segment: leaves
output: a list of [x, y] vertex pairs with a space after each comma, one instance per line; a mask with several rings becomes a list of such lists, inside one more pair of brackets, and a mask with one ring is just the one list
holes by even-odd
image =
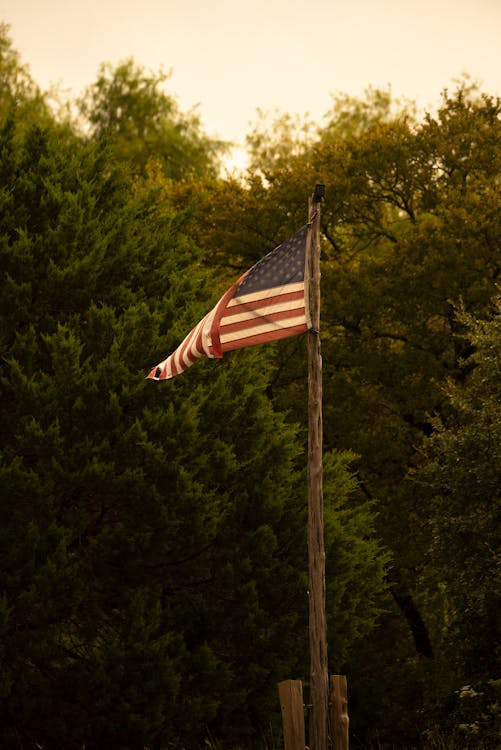
[[[194, 746], [202, 741], [208, 727], [234, 741], [246, 740], [269, 723], [276, 681], [295, 670], [305, 671], [306, 640], [304, 475], [297, 468], [303, 452], [296, 428], [276, 409], [267, 394], [274, 347], [237, 352], [220, 363], [205, 360], [176, 381], [155, 385], [144, 380], [153, 362], [173, 347], [213, 304], [226, 280], [206, 267], [204, 255], [185, 232], [196, 215], [194, 201], [177, 208], [178, 195], [162, 171], [150, 170], [145, 180], [131, 177], [107, 147], [74, 137], [61, 140], [56, 127], [33, 127], [20, 137], [16, 128], [2, 132], [4, 211], [0, 220], [0, 249], [6, 272], [3, 298], [1, 383], [2, 421], [2, 591], [6, 592], [2, 636], [4, 642], [2, 695], [10, 717], [3, 738], [24, 732], [44, 744], [120, 746], [173, 742]], [[349, 538], [363, 536], [365, 554], [351, 565], [349, 545], [344, 549], [346, 582], [366, 579], [366, 608], [358, 617], [344, 620], [345, 648], [372, 626], [384, 575], [383, 554], [372, 542], [372, 513], [346, 515]], [[349, 482], [337, 502], [346, 502], [353, 487]], [[345, 464], [337, 465], [335, 476], [349, 472]]]
[[203, 135], [198, 115], [193, 111], [186, 115], [180, 112], [176, 100], [165, 92], [164, 85], [169, 76], [163, 72], [148, 74], [129, 58], [114, 68], [109, 64], [101, 65], [97, 81], [89, 87], [79, 103], [81, 113], [90, 127], [91, 137], [96, 140], [108, 140], [118, 159], [128, 162], [131, 168], [144, 175], [150, 159], [157, 160], [170, 178], [187, 180], [206, 175], [214, 175], [220, 155], [226, 150], [226, 144]]
[[[247, 746], [279, 723], [274, 684], [282, 678], [307, 676], [307, 613], [305, 445], [306, 359], [303, 337], [231, 353], [221, 362], [202, 360], [181, 377], [160, 385], [144, 381], [152, 364], [171, 352], [241, 272], [306, 222], [306, 199], [315, 181], [328, 185], [322, 212], [322, 341], [324, 368], [324, 489], [330, 667], [349, 673], [351, 720], [361, 741], [419, 745], [431, 716], [441, 731], [477, 726], [469, 741], [490, 746], [495, 705], [489, 691], [499, 584], [496, 530], [499, 524], [499, 312], [493, 301], [499, 293], [499, 101], [465, 86], [444, 94], [437, 112], [419, 120], [411, 104], [393, 101], [389, 92], [368, 91], [363, 101], [339, 95], [321, 126], [283, 116], [270, 126], [265, 118], [249, 136], [250, 166], [245, 178], [216, 178], [222, 145], [203, 134], [196, 111], [183, 114], [165, 86], [169, 76], [146, 72], [129, 59], [115, 68], [105, 64], [80, 103], [80, 126], [52, 114], [2, 32], [0, 67], [7, 89], [0, 103], [0, 254], [3, 268], [0, 334], [1, 463], [0, 468], [1, 693], [5, 716], [2, 739], [5, 746], [198, 747], [209, 733], [229, 746]], [[465, 706], [463, 686], [472, 688], [483, 716], [475, 723]]]

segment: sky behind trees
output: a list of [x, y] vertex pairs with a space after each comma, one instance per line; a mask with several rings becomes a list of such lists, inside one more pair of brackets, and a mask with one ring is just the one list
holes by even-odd
[[497, 0], [424, 0], [418, 4], [396, 0], [318, 0], [311, 4], [300, 0], [213, 0], [192, 0], [182, 3], [172, 0], [88, 0], [84, 4], [73, 0], [46, 0], [42, 8], [36, 0], [0, 0], [0, 19], [9, 24], [13, 43], [42, 89], [56, 83], [76, 96], [96, 79], [99, 65], [104, 62], [115, 64], [131, 56], [149, 70], [173, 70], [169, 86], [184, 110], [196, 106], [207, 134], [242, 143], [251, 123], [256, 121], [256, 110], [308, 114], [320, 120], [330, 108], [332, 94], [345, 93], [360, 97], [368, 86], [392, 89], [394, 95], [414, 100], [423, 108], [436, 105], [441, 91], [467, 72], [489, 94], [501, 95], [501, 69], [499, 65], [499, 31], [501, 27], [501, 3]]

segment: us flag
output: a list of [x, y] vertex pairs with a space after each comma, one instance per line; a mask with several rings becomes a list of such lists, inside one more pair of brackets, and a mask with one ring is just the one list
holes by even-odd
[[289, 239], [269, 253], [245, 273], [240, 278], [223, 296], [215, 306], [192, 330], [173, 353], [151, 370], [146, 379], [160, 380], [169, 379], [185, 371], [198, 359], [203, 357], [220, 358], [228, 351], [285, 338], [305, 332], [308, 328], [308, 318], [305, 302], [305, 273], [307, 226], [304, 226]]

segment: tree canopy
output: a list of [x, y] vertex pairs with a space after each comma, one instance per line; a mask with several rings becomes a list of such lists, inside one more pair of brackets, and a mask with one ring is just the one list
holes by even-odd
[[0, 680], [2, 748], [129, 748], [268, 747], [281, 741], [277, 680], [307, 677], [308, 627], [306, 529], [306, 350], [304, 336], [234, 352], [221, 362], [203, 361], [172, 381], [155, 384], [144, 379], [153, 364], [174, 349], [240, 273], [305, 223], [307, 198], [316, 181], [328, 186], [322, 213], [322, 339], [324, 378], [324, 491], [330, 671], [348, 674], [352, 740], [361, 747], [494, 748], [499, 745], [499, 683], [500, 341], [499, 326], [501, 102], [464, 83], [443, 95], [436, 112], [419, 117], [411, 103], [394, 101], [388, 92], [369, 90], [362, 100], [339, 96], [321, 127], [285, 116], [271, 124], [265, 119], [249, 133], [250, 167], [241, 176], [220, 174], [224, 145], [204, 133], [195, 110], [184, 114], [165, 86], [168, 75], [146, 72], [131, 59], [115, 67], [104, 64], [81, 100], [78, 122], [54, 110], [21, 63], [3, 25], [0, 35], [0, 255], [2, 263], [0, 393]]
[[[289, 423], [267, 394], [274, 351], [243, 351], [220, 366], [205, 362], [163, 390], [144, 380], [152, 363], [206, 311], [222, 281], [202, 263], [202, 254], [185, 229], [189, 219], [178, 211], [172, 198], [172, 174], [152, 166], [141, 180], [108, 138], [87, 139], [49, 122], [24, 127], [14, 106], [5, 117], [0, 135], [2, 212], [0, 227], [3, 280], [1, 342], [2, 459], [1, 464], [1, 593], [3, 746], [126, 747], [202, 746], [209, 732], [228, 743], [248, 744], [277, 725], [276, 682], [294, 671], [307, 672], [307, 578], [305, 568], [305, 483], [299, 427]], [[326, 482], [329, 545], [339, 563], [337, 599], [346, 612], [334, 649], [340, 661], [370, 631], [378, 613], [387, 558], [374, 535], [374, 510], [353, 500], [356, 489], [348, 454], [333, 454]], [[367, 605], [361, 613], [348, 593], [353, 587], [363, 593]], [[353, 560], [353, 538], [359, 551]]]
[[200, 119], [195, 110], [186, 114], [181, 112], [174, 97], [166, 93], [165, 84], [169, 76], [162, 71], [156, 74], [147, 72], [135, 63], [133, 59], [128, 59], [114, 68], [109, 64], [101, 64], [97, 81], [88, 88], [79, 103], [84, 128], [94, 140], [107, 139], [112, 150], [120, 160], [126, 162], [135, 170], [143, 174], [150, 158], [160, 162], [165, 173], [176, 180], [192, 180], [205, 174], [215, 175], [219, 159], [227, 148], [227, 144], [219, 140], [206, 136], [201, 129]]

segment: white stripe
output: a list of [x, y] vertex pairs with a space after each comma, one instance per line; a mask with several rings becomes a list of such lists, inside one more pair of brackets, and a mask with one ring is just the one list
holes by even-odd
[[244, 339], [252, 336], [281, 329], [285, 330], [296, 325], [305, 325], [305, 318], [304, 314], [299, 316], [281, 321], [267, 323], [263, 321], [259, 324], [239, 331], [229, 332], [220, 336], [221, 344], [240, 339]]
[[191, 360], [189, 359], [189, 355], [196, 356], [198, 352], [197, 351], [195, 343], [196, 341], [196, 335], [199, 323], [192, 331], [187, 338], [188, 345], [185, 350], [183, 346], [180, 348], [184, 349], [184, 353], [182, 357], [182, 363], [185, 367], [185, 369], [192, 364]]
[[178, 371], [183, 369], [183, 360], [181, 356], [182, 349], [186, 343], [192, 335], [193, 329], [183, 340], [171, 356], [171, 360], [175, 366]]
[[203, 322], [202, 338], [202, 343], [203, 351], [206, 356], [210, 358], [215, 358], [211, 351], [212, 342], [210, 333], [213, 321], [218, 305], [216, 305], [206, 316]]
[[200, 329], [203, 324], [205, 319], [202, 319], [195, 327], [192, 331], [187, 338], [190, 339], [190, 343], [183, 357], [183, 361], [188, 368], [192, 363], [189, 358], [190, 353], [193, 357], [200, 358], [204, 356], [204, 352], [199, 350], [197, 347], [197, 340]]
[[267, 305], [265, 301], [262, 306], [249, 311], [245, 310], [241, 312], [235, 311], [224, 316], [221, 321], [221, 327], [238, 322], [266, 316], [276, 312], [297, 310], [304, 309], [304, 298], [292, 301], [288, 301]]
[[240, 295], [231, 299], [227, 306], [229, 308], [236, 305], [243, 304], [257, 300], [288, 293], [304, 290], [304, 282], [297, 282], [265, 289], [261, 291]]

